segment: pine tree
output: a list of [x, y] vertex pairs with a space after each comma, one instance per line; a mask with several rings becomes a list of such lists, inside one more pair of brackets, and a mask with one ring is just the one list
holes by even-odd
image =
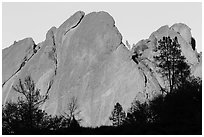
[[126, 115], [124, 111], [123, 110], [122, 106], [117, 102], [115, 106], [114, 105], [114, 110], [112, 111], [111, 116], [109, 119], [113, 122], [113, 126], [120, 126], [124, 123]]
[[181, 54], [181, 48], [177, 38], [176, 36], [173, 40], [169, 37], [163, 37], [163, 39], [158, 41], [158, 45], [155, 49], [155, 52], [159, 53], [155, 56], [154, 57], [156, 64], [157, 62], [157, 67], [160, 69], [158, 70], [162, 75], [163, 77], [167, 78], [169, 85], [169, 90], [171, 93], [174, 89], [179, 87], [185, 80], [188, 76], [190, 72], [189, 69], [189, 67], [185, 61], [185, 57], [182, 55]]

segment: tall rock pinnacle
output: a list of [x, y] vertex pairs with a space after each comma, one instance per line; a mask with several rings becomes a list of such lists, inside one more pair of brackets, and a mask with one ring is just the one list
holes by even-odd
[[[156, 73], [154, 64], [152, 58], [153, 54], [152, 49], [160, 38], [167, 35], [174, 36], [178, 36], [179, 43], [182, 45], [182, 51], [191, 65], [193, 73], [200, 76], [200, 70], [195, 67], [199, 63], [196, 52], [191, 47], [191, 37], [190, 29], [184, 25], [180, 24], [173, 25], [172, 27], [165, 26], [156, 31], [147, 40], [143, 40], [134, 46], [131, 52], [122, 42], [122, 36], [115, 25], [114, 19], [106, 12], [93, 12], [86, 15], [83, 11], [78, 11], [63, 23], [59, 28], [53, 27], [47, 32], [45, 41], [36, 45], [31, 38], [24, 39], [6, 49], [3, 50], [2, 65], [3, 70], [2, 83], [3, 88], [2, 99], [3, 103], [9, 100], [16, 101], [20, 94], [15, 92], [12, 88], [13, 85], [16, 85], [19, 79], [24, 79], [26, 75], [31, 75], [40, 91], [43, 95], [48, 93], [49, 99], [40, 107], [48, 113], [54, 115], [62, 114], [67, 111], [67, 105], [73, 96], [77, 98], [79, 109], [82, 112], [77, 116], [83, 119], [82, 126], [97, 126], [110, 124], [109, 117], [116, 102], [119, 102], [126, 111], [129, 108], [134, 98], [144, 102], [161, 93], [161, 88], [166, 85], [162, 78]], [[139, 55], [136, 62], [132, 59], [133, 51]]]

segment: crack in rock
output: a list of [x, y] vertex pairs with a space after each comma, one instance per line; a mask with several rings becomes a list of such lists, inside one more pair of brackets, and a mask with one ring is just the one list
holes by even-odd
[[78, 22], [73, 26], [67, 30], [65, 31], [64, 35], [65, 35], [72, 29], [73, 29], [79, 25], [79, 24], [82, 20], [84, 16], [85, 15], [82, 15]]
[[[32, 57], [36, 54], [38, 50], [36, 48], [34, 51], [33, 49], [33, 53], [27, 60], [27, 54], [24, 58], [23, 61], [20, 66], [14, 73], [14, 74], [11, 75], [7, 80], [3, 82], [2, 87], [3, 88], [7, 81], [8, 81], [21, 70]], [[36, 47], [38, 46], [35, 46], [35, 43], [34, 46]]]

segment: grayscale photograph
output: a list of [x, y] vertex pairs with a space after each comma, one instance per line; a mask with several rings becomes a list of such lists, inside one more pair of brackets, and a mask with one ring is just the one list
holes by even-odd
[[2, 2], [2, 135], [8, 135], [202, 135], [202, 2]]

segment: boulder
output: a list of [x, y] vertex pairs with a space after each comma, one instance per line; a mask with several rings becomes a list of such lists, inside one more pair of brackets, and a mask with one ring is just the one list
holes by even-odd
[[183, 39], [188, 43], [186, 44], [191, 44], [191, 39], [192, 37], [191, 30], [186, 24], [182, 23], [176, 23], [169, 28], [175, 31], [179, 34], [180, 34]]

